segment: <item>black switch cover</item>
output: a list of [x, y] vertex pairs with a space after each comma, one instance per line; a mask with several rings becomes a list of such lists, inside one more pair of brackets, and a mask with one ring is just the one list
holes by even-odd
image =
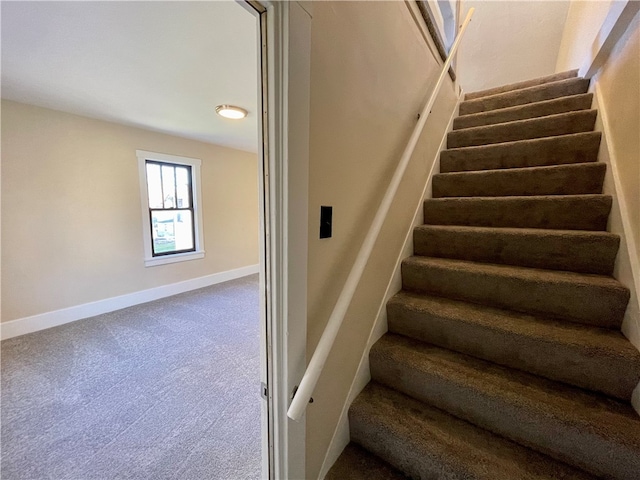
[[326, 238], [330, 238], [332, 235], [332, 206], [321, 206], [320, 225], [320, 239]]

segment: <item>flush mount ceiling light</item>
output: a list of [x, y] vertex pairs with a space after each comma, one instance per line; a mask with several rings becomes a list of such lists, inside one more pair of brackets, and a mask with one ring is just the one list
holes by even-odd
[[221, 116], [226, 118], [233, 119], [241, 119], [246, 117], [248, 113], [245, 109], [236, 106], [228, 105], [220, 105], [216, 107], [216, 113]]

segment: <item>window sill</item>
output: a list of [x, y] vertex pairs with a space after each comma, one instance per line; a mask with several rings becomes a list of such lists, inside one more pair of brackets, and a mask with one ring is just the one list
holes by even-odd
[[205, 254], [206, 253], [202, 250], [198, 251], [157, 257], [151, 258], [145, 258], [145, 267], [149, 267], [173, 263], [194, 260], [204, 258]]

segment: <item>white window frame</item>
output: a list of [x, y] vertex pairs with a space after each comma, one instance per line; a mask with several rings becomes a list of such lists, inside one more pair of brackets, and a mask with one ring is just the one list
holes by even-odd
[[[143, 239], [144, 251], [144, 261], [145, 267], [155, 266], [204, 258], [205, 254], [204, 246], [201, 189], [201, 160], [199, 159], [140, 150], [135, 150], [138, 161], [138, 166], [140, 186]], [[153, 257], [152, 237], [151, 226], [149, 216], [149, 209], [146, 166], [146, 160], [190, 166], [191, 170], [193, 195], [192, 195], [194, 214], [194, 231], [195, 251], [157, 256]]]

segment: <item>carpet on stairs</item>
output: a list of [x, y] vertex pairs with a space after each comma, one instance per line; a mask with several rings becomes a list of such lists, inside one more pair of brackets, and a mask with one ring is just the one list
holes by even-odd
[[640, 418], [630, 405], [630, 396], [640, 380], [640, 352], [619, 332], [630, 292], [611, 275], [621, 239], [606, 230], [612, 199], [602, 193], [606, 165], [597, 162], [600, 133], [593, 131], [597, 110], [591, 110], [592, 95], [587, 92], [590, 83], [572, 71], [468, 94], [448, 136], [448, 147], [440, 155], [440, 173], [433, 177], [432, 196], [424, 201], [424, 224], [414, 229], [414, 255], [402, 263], [402, 289], [387, 304], [389, 330], [370, 350], [371, 382], [349, 407], [351, 441], [326, 478], [546, 479], [601, 478], [637, 480], [640, 470]]

